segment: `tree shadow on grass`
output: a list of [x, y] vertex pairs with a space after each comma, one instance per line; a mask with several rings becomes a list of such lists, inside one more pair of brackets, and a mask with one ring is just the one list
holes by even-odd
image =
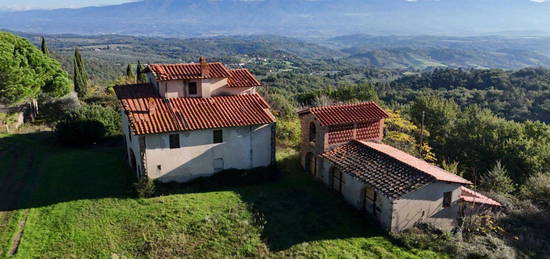
[[[247, 204], [254, 215], [255, 221], [263, 227], [262, 238], [272, 252], [285, 250], [295, 245], [306, 242], [361, 237], [383, 236], [387, 234], [377, 226], [373, 219], [355, 209], [343, 201], [341, 197], [301, 171], [296, 156], [292, 156], [279, 161], [279, 167], [275, 169], [264, 168], [265, 172], [252, 172], [244, 178], [238, 177], [232, 180], [228, 178], [231, 173], [238, 174], [238, 170], [234, 172], [228, 171], [226, 176], [216, 176], [197, 180], [183, 185], [173, 184], [161, 185], [160, 192], [164, 195], [178, 193], [221, 191], [231, 191], [240, 195], [241, 199]], [[247, 185], [254, 181], [254, 185]]]
[[[363, 237], [384, 236], [384, 232], [369, 218], [345, 203], [342, 198], [329, 190], [321, 183], [302, 173], [296, 156], [291, 156], [279, 161], [278, 168], [267, 168], [249, 171], [228, 171], [213, 177], [200, 179], [188, 184], [158, 184], [158, 195], [166, 195], [180, 193], [197, 193], [215, 191], [231, 191], [237, 193], [249, 207], [255, 218], [255, 222], [262, 226], [262, 238], [272, 252], [282, 251], [304, 242]], [[115, 140], [93, 146], [78, 148], [59, 145], [51, 132], [16, 135], [0, 138], [0, 153], [4, 155], [0, 169], [9, 171], [0, 172], [0, 198], [0, 210], [10, 210], [40, 207], [65, 202], [86, 199], [119, 198], [133, 198], [132, 189], [133, 177], [124, 158], [123, 146]]]
[[120, 144], [113, 139], [92, 146], [80, 147], [72, 147], [61, 145], [50, 131], [34, 133], [11, 135], [0, 139], [0, 207], [0, 211], [7, 211], [28, 208], [40, 207], [63, 202], [85, 199], [116, 198], [126, 198], [131, 196], [131, 190], [132, 176], [124, 161], [124, 152]]

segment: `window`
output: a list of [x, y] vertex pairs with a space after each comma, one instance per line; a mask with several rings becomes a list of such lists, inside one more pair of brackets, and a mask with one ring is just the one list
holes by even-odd
[[223, 130], [214, 130], [213, 133], [213, 143], [222, 143], [223, 141]]
[[170, 134], [169, 137], [169, 141], [170, 149], [180, 148], [180, 141], [179, 134]]
[[309, 128], [309, 141], [311, 142], [315, 142], [316, 136], [316, 127], [314, 122], [311, 122]]
[[452, 196], [452, 192], [445, 192], [443, 196], [443, 207], [446, 208], [451, 207]]
[[195, 82], [189, 82], [188, 91], [189, 95], [197, 95], [197, 83]]

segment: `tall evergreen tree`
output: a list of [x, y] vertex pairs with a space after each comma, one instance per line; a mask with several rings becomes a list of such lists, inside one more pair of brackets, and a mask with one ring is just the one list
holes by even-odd
[[127, 67], [126, 71], [126, 75], [128, 78], [135, 79], [135, 76], [132, 64], [128, 64]]
[[74, 87], [79, 97], [83, 97], [87, 95], [88, 87], [87, 83], [88, 79], [87, 73], [86, 73], [84, 64], [78, 48], [75, 49], [74, 60]]
[[137, 83], [145, 83], [146, 81], [146, 77], [144, 73], [143, 72], [143, 66], [142, 66], [140, 61], [138, 60], [137, 68], [136, 69]]
[[49, 51], [48, 48], [47, 43], [44, 37], [42, 37], [41, 40], [41, 50], [44, 54], [49, 55]]

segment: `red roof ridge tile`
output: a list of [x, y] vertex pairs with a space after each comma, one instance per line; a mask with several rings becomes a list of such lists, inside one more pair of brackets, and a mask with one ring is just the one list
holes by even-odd
[[328, 106], [310, 107], [297, 113], [301, 115], [311, 113], [316, 117], [323, 126], [329, 126], [347, 124], [351, 123], [382, 120], [389, 117], [389, 114], [385, 111], [376, 103], [372, 101], [347, 104], [341, 104]]
[[143, 71], [153, 71], [158, 81], [173, 80], [190, 79], [213, 78], [229, 78], [230, 75], [228, 70], [223, 63], [219, 62], [208, 62], [209, 69], [209, 73], [207, 77], [201, 74], [201, 63], [194, 63], [150, 64]]
[[405, 152], [391, 146], [382, 143], [374, 142], [356, 141], [370, 148], [374, 149], [391, 157], [399, 161], [417, 169], [427, 174], [432, 175], [436, 179], [440, 181], [451, 182], [469, 185], [473, 183], [461, 177], [429, 163], [421, 159], [415, 157]]

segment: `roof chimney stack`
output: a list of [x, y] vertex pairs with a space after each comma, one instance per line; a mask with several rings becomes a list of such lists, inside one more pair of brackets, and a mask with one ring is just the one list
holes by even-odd
[[203, 56], [201, 56], [199, 60], [201, 72], [201, 76], [204, 78], [208, 78], [210, 73], [209, 68], [209, 66], [207, 62], [205, 57]]

